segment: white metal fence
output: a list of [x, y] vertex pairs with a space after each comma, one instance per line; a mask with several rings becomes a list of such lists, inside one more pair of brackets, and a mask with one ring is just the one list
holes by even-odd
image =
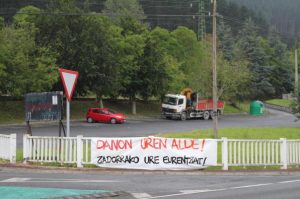
[[72, 137], [68, 138], [64, 137], [52, 137], [36, 136], [32, 136], [24, 135], [23, 140], [23, 155], [24, 161], [39, 162], [48, 162], [71, 163], [77, 163], [77, 167], [81, 167], [82, 158], [81, 157], [83, 153], [82, 148], [83, 150], [82, 141], [83, 141], [82, 136]]
[[12, 163], [15, 163], [16, 161], [16, 134], [4, 135], [0, 134], [0, 159], [8, 160]]
[[[282, 169], [287, 169], [288, 165], [300, 165], [300, 140], [289, 140], [282, 138], [279, 140], [246, 140], [222, 138], [218, 140], [218, 145], [222, 149], [218, 151], [218, 165], [222, 166], [223, 170], [228, 170], [228, 166], [281, 166]], [[85, 164], [91, 164], [91, 138], [80, 136], [68, 138], [56, 137], [41, 137], [24, 135], [23, 144], [23, 156], [25, 161], [36, 162], [48, 162], [71, 163], [76, 163], [77, 167], [81, 167]]]

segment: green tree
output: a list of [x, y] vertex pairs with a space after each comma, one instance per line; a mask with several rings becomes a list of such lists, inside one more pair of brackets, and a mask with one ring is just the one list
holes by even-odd
[[4, 18], [2, 17], [0, 17], [0, 30], [4, 28]]
[[236, 56], [243, 59], [248, 60], [248, 66], [251, 72], [251, 98], [265, 98], [268, 96], [273, 96], [275, 92], [274, 88], [270, 81], [270, 77], [272, 70], [269, 66], [269, 61], [267, 53], [265, 52], [266, 48], [262, 47], [267, 44], [264, 39], [258, 36], [256, 31], [257, 29], [252, 20], [247, 20], [239, 34], [238, 48], [240, 51], [241, 55]]
[[223, 58], [229, 61], [233, 60], [234, 53], [234, 39], [231, 30], [230, 26], [227, 25], [223, 22], [225, 21], [221, 21], [218, 27], [218, 32], [219, 46], [218, 46], [221, 51]]
[[293, 67], [291, 66], [293, 65], [290, 60], [290, 54], [287, 48], [287, 45], [282, 42], [278, 34], [271, 30], [268, 39], [269, 45], [270, 51], [269, 49], [270, 65], [274, 67], [273, 68], [271, 76], [271, 82], [275, 89], [275, 93], [276, 97], [280, 96], [285, 93], [289, 93], [293, 90], [292, 71]]
[[38, 17], [41, 12], [42, 11], [38, 8], [34, 6], [28, 6], [21, 8], [16, 14], [13, 18], [13, 22], [16, 27], [30, 28], [33, 29], [35, 28], [35, 21], [37, 17]]
[[138, 75], [141, 69], [142, 59], [144, 51], [146, 35], [148, 34], [148, 28], [141, 21], [144, 17], [143, 11], [138, 1], [134, 0], [126, 0], [122, 1], [112, 0], [107, 0], [105, 3], [103, 13], [107, 15], [116, 24], [122, 28], [122, 32], [121, 33], [124, 37], [123, 43], [121, 43], [120, 47], [120, 51], [122, 55], [120, 58], [120, 64], [119, 83], [121, 88], [120, 91], [121, 95], [129, 98], [132, 104], [132, 113], [136, 115], [136, 98], [142, 89], [140, 85], [144, 78]]
[[236, 61], [230, 61], [219, 59], [218, 77], [219, 81], [218, 86], [219, 87], [218, 92], [219, 98], [221, 98], [232, 104], [236, 104], [239, 101], [241, 101], [247, 98], [249, 94], [249, 85], [251, 78], [250, 72], [247, 66], [247, 62], [243, 61], [244, 60]]
[[139, 76], [139, 72], [141, 69], [141, 60], [143, 56], [144, 52], [145, 44], [145, 36], [141, 35], [134, 34], [132, 35], [127, 35], [124, 40], [121, 50], [123, 55], [120, 61], [121, 63], [119, 80], [121, 87], [120, 92], [122, 96], [128, 97], [132, 104], [132, 113], [136, 115], [136, 98], [141, 88], [141, 84], [143, 77]]
[[104, 4], [104, 8], [103, 13], [114, 21], [118, 24], [121, 24], [122, 19], [134, 19], [140, 22], [146, 18], [143, 10], [141, 5], [140, 5], [138, 0], [121, 0], [123, 1], [117, 0], [106, 0]]
[[211, 81], [207, 79], [209, 79], [211, 75], [208, 75], [211, 73], [209, 66], [205, 63], [209, 60], [206, 54], [209, 50], [205, 44], [197, 41], [197, 37], [195, 33], [187, 28], [183, 27], [179, 27], [171, 33], [171, 36], [175, 38], [178, 43], [177, 48], [173, 56], [177, 59], [180, 64], [179, 68], [185, 76], [184, 86], [192, 88], [195, 91], [200, 91], [202, 94], [207, 95], [207, 89]]
[[[81, 61], [83, 52], [82, 45], [84, 42], [83, 34], [84, 20], [84, 16], [80, 15], [84, 12], [76, 6], [74, 0], [51, 0], [46, 9], [45, 10], [46, 13], [52, 13], [48, 15], [41, 15], [36, 18], [34, 22], [38, 31], [36, 38], [39, 46], [44, 46], [50, 49], [54, 52], [56, 52], [56, 63], [59, 67], [67, 69], [79, 71], [79, 75], [78, 82], [76, 88], [76, 92], [80, 94], [85, 94], [88, 90], [86, 83], [85, 66], [81, 65], [82, 61]], [[54, 86], [55, 89], [62, 89], [62, 84], [58, 81]]]
[[103, 102], [102, 97], [105, 96], [114, 95], [118, 91], [118, 87], [117, 83], [119, 64], [118, 59], [119, 44], [122, 40], [121, 33], [121, 29], [114, 25], [105, 17], [99, 17], [91, 16], [85, 18], [84, 29], [82, 33], [83, 41], [81, 48], [85, 50], [82, 53], [81, 61], [80, 65], [84, 66], [85, 70], [83, 75], [87, 77], [85, 83], [89, 88], [89, 90], [95, 93], [97, 97], [97, 101], [100, 103], [100, 107], [103, 107]]
[[58, 77], [57, 73], [57, 69], [54, 64], [55, 62], [54, 54], [46, 48], [38, 47], [35, 42], [34, 31], [29, 31], [28, 29], [9, 27], [5, 27], [0, 32], [0, 80], [1, 94], [7, 94], [16, 96], [20, 96], [28, 92], [36, 92], [47, 91], [51, 88], [53, 83], [57, 81]]
[[160, 28], [155, 28], [151, 33], [147, 35], [147, 38], [145, 42], [144, 54], [141, 60], [141, 68], [138, 75], [142, 78], [141, 85], [140, 94], [145, 100], [152, 96], [161, 97], [169, 91], [176, 89], [177, 91], [182, 88], [183, 81], [184, 77], [179, 69], [179, 65], [177, 62], [169, 52], [168, 50], [173, 40], [168, 31]]
[[[299, 122], [300, 118], [300, 90], [298, 89], [298, 91], [295, 91], [294, 94], [295, 99], [293, 101], [291, 105], [292, 110], [295, 115], [298, 119]], [[299, 89], [300, 88], [300, 84], [299, 83], [298, 87]]]

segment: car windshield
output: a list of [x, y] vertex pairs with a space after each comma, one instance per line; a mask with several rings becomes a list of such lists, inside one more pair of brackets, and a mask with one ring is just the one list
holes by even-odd
[[170, 97], [166, 96], [163, 101], [164, 104], [175, 105], [177, 105], [177, 98], [173, 97]]

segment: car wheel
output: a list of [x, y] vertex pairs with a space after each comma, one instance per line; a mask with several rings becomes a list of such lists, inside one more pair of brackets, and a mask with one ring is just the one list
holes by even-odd
[[87, 119], [88, 124], [89, 123], [93, 123], [94, 122], [92, 118], [90, 117], [88, 118]]
[[183, 121], [187, 119], [187, 117], [186, 112], [182, 112], [184, 113], [181, 113], [180, 119]]
[[116, 124], [116, 122], [117, 122], [115, 118], [112, 118], [110, 121], [111, 124]]
[[205, 120], [209, 120], [210, 119], [210, 115], [209, 111], [205, 111], [203, 114], [204, 121]]

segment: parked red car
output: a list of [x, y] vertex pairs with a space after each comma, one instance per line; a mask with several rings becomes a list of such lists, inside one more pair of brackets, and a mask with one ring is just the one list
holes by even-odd
[[87, 113], [86, 115], [86, 119], [88, 123], [97, 122], [103, 122], [115, 124], [116, 123], [124, 123], [126, 120], [126, 116], [122, 114], [113, 112], [113, 111], [107, 108], [89, 108]]

